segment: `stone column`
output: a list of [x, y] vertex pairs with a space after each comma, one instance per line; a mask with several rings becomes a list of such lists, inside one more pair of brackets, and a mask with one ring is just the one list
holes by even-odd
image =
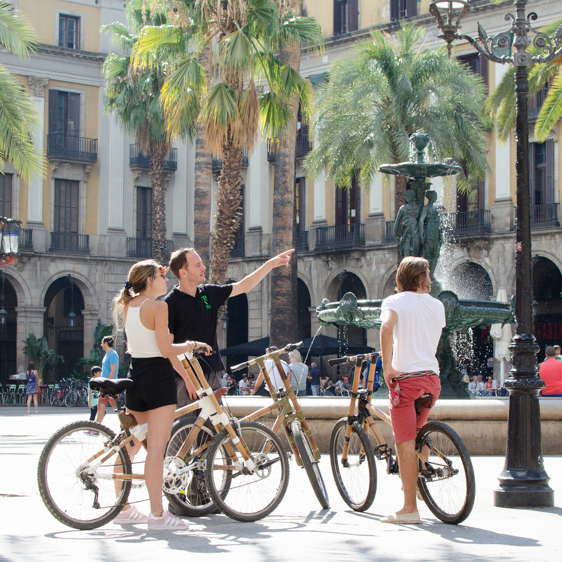
[[383, 208], [382, 181], [382, 173], [377, 173], [371, 184], [369, 192], [369, 214], [366, 220], [365, 231], [365, 242], [366, 246], [378, 245], [384, 243], [386, 231], [386, 223]]
[[27, 361], [23, 351], [23, 343], [32, 332], [39, 340], [44, 334], [44, 315], [46, 308], [44, 307], [24, 306], [26, 307], [19, 306], [15, 308], [17, 316], [17, 338], [16, 342], [17, 350], [16, 365], [23, 364], [27, 368]]
[[95, 343], [94, 339], [95, 337], [95, 330], [99, 316], [99, 310], [83, 310], [82, 314], [84, 321], [83, 325], [84, 345], [84, 357], [88, 357], [91, 350], [92, 350]]
[[[30, 97], [31, 101], [38, 113], [39, 130], [32, 135], [33, 142], [41, 153], [45, 154], [44, 138], [45, 116], [45, 89], [48, 85], [49, 79], [35, 76], [29, 76], [28, 80], [30, 91]], [[28, 185], [28, 208], [27, 223], [37, 223], [39, 227], [43, 226], [43, 177], [33, 177]]]

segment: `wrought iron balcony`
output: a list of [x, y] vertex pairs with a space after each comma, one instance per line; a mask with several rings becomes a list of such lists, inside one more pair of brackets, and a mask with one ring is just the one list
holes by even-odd
[[49, 250], [51, 252], [61, 252], [75, 254], [89, 254], [89, 235], [55, 231], [51, 233], [51, 244]]
[[[135, 169], [151, 170], [151, 151], [143, 152], [141, 149], [139, 144], [130, 144], [130, 167]], [[171, 148], [167, 155], [164, 162], [164, 170], [167, 172], [175, 172], [177, 169], [177, 148]]]
[[296, 252], [308, 252], [309, 250], [308, 237], [309, 231], [303, 231], [297, 230]]
[[394, 231], [395, 221], [386, 221], [385, 226], [385, 243], [395, 243], [396, 241], [394, 234]]
[[554, 227], [559, 227], [560, 225], [558, 214], [558, 209], [559, 203], [549, 203], [551, 204], [535, 205], [531, 205], [531, 228], [536, 229]]
[[296, 158], [302, 158], [308, 154], [312, 150], [312, 146], [309, 137], [308, 131], [304, 131], [300, 129], [297, 134], [296, 143], [296, 148], [295, 152]]
[[245, 257], [245, 238], [246, 237], [242, 236], [235, 239], [235, 243], [230, 253], [230, 258], [240, 258]]
[[451, 219], [450, 223], [453, 229], [455, 236], [469, 236], [477, 234], [491, 233], [491, 210], [471, 210], [473, 211], [458, 212], [450, 214]]
[[365, 241], [364, 224], [352, 224], [348, 225], [342, 225], [326, 227], [319, 227], [316, 231], [316, 240], [315, 251], [336, 250], [347, 248], [360, 247], [365, 245]]
[[20, 229], [19, 240], [19, 248], [20, 252], [22, 251], [26, 252], [33, 251], [33, 239], [32, 241], [33, 229]]
[[56, 160], [92, 164], [97, 162], [98, 156], [98, 139], [94, 139], [55, 133], [57, 134], [49, 134], [47, 138], [47, 159], [51, 161]]
[[[212, 173], [220, 173], [222, 166], [222, 162], [220, 159], [213, 157], [212, 160]], [[243, 154], [240, 166], [242, 170], [243, 169], [247, 169], [249, 164], [248, 153], [247, 155], [247, 150], [244, 146], [243, 150]]]
[[[127, 237], [127, 256], [135, 258], [153, 258], [153, 250], [152, 239], [148, 238]], [[169, 256], [173, 251], [173, 240], [167, 240], [167, 255]]]

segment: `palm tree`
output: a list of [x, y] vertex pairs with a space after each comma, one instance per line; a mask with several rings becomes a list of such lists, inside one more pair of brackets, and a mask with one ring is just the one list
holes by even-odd
[[[163, 89], [164, 105], [172, 132], [176, 130], [180, 119], [186, 114], [197, 114], [200, 122], [204, 124], [209, 148], [222, 162], [216, 199], [215, 220], [211, 241], [212, 249], [210, 280], [216, 283], [224, 282], [229, 258], [240, 222], [241, 182], [240, 168], [244, 147], [251, 152], [257, 140], [260, 127], [265, 138], [276, 138], [293, 115], [294, 95], [304, 106], [309, 102], [310, 86], [281, 55], [281, 47], [305, 41], [320, 43], [321, 30], [312, 18], [295, 18], [285, 1], [263, 0], [169, 0], [165, 2], [154, 0], [153, 6], [166, 5], [172, 26], [147, 26], [143, 29], [135, 60], [142, 64], [153, 49], [164, 49], [176, 52], [175, 67]], [[212, 73], [206, 77], [200, 58], [208, 44], [213, 45]], [[264, 90], [258, 93], [258, 83]]]
[[[34, 175], [43, 176], [44, 164], [43, 154], [39, 152], [33, 142], [31, 135], [40, 131], [40, 118], [35, 108], [19, 82], [8, 72], [4, 66], [0, 64], [0, 172], [3, 172], [5, 160], [9, 160], [24, 181], [29, 181]], [[13, 5], [5, 2], [0, 2], [0, 46], [11, 51], [19, 57], [27, 59], [35, 50], [37, 39], [35, 32], [27, 20], [19, 13], [13, 9]]]
[[[449, 59], [444, 49], [424, 50], [416, 46], [424, 33], [423, 28], [405, 25], [393, 37], [383, 32], [373, 32], [370, 39], [359, 43], [353, 56], [342, 59], [331, 66], [331, 80], [319, 93], [313, 122], [317, 143], [305, 162], [313, 174], [326, 170], [328, 176], [332, 176], [339, 187], [350, 187], [355, 174], [361, 185], [368, 187], [381, 164], [407, 161], [409, 156], [409, 136], [415, 132], [424, 132], [432, 137], [436, 154], [454, 158], [463, 163], [471, 180], [479, 179], [487, 168], [485, 141], [478, 116], [484, 99], [484, 87], [480, 79], [456, 59]], [[406, 187], [406, 178], [397, 177], [395, 193], [395, 208], [397, 212], [403, 202], [402, 195]], [[460, 177], [457, 185], [468, 186], [467, 177]]]
[[157, 25], [166, 23], [162, 14], [152, 14], [143, 6], [143, 0], [130, 0], [126, 5], [127, 19], [132, 32], [124, 25], [118, 22], [107, 25], [101, 29], [112, 31], [115, 41], [126, 54], [109, 54], [104, 63], [103, 69], [106, 82], [105, 94], [108, 109], [114, 112], [126, 128], [136, 136], [137, 141], [144, 152], [150, 154], [150, 172], [152, 188], [152, 252], [155, 259], [163, 263], [167, 257], [165, 192], [166, 186], [165, 158], [171, 147], [176, 136], [186, 134], [189, 123], [181, 121], [174, 133], [169, 129], [166, 115], [162, 108], [161, 99], [161, 91], [167, 77], [167, 66], [161, 63], [162, 52], [155, 52], [151, 55], [153, 59], [146, 64], [132, 66], [131, 53], [138, 41], [138, 34], [145, 22]]
[[[562, 66], [560, 57], [550, 62], [542, 64], [536, 64], [529, 69], [528, 81], [529, 87], [529, 97], [533, 96], [551, 84], [535, 123], [535, 138], [540, 142], [544, 142], [549, 133], [562, 116]], [[486, 100], [485, 109], [496, 115], [497, 133], [500, 139], [506, 140], [515, 126], [516, 114], [515, 81], [515, 68], [510, 67], [495, 90]], [[551, 37], [562, 25], [562, 19], [558, 19], [540, 30]], [[533, 55], [539, 55], [540, 51], [535, 46], [531, 46], [528, 50]]]

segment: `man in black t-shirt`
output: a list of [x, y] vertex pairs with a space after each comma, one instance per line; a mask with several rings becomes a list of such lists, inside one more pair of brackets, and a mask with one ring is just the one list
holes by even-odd
[[[288, 266], [294, 249], [288, 250], [269, 260], [255, 271], [236, 283], [225, 285], [204, 284], [206, 268], [197, 252], [192, 248], [183, 248], [172, 253], [169, 265], [171, 270], [179, 282], [163, 299], [168, 304], [169, 328], [173, 343], [197, 340], [209, 344], [217, 354], [203, 358], [201, 365], [203, 371], [213, 389], [219, 389], [224, 366], [220, 356], [217, 338], [217, 325], [219, 309], [228, 298], [248, 292], [264, 279], [271, 270], [282, 265]], [[183, 377], [177, 376], [176, 381], [178, 388], [178, 407], [185, 405], [191, 400], [196, 400], [194, 388], [186, 388]], [[180, 372], [184, 369], [178, 358], [174, 357], [170, 359], [176, 371]]]

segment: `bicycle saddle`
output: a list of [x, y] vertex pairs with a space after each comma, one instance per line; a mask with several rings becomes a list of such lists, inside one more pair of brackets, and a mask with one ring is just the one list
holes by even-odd
[[118, 394], [134, 386], [135, 384], [133, 380], [128, 378], [114, 379], [110, 379], [102, 377], [97, 377], [90, 379], [89, 383], [92, 390], [97, 390], [104, 393], [113, 395]]

